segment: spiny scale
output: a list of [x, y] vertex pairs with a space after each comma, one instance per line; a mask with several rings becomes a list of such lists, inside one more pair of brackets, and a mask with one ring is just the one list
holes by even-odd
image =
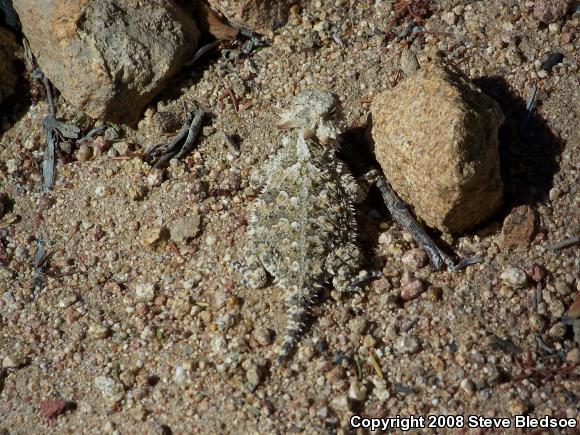
[[[276, 284], [284, 290], [288, 317], [286, 333], [282, 341], [279, 361], [284, 360], [292, 351], [302, 332], [316, 293], [321, 286], [330, 282], [338, 290], [352, 289], [351, 283], [359, 270], [361, 253], [356, 244], [357, 228], [353, 206], [346, 184], [353, 181], [352, 177], [344, 172], [342, 163], [337, 159], [333, 148], [334, 138], [325, 137], [326, 144], [321, 144], [320, 135], [338, 129], [334, 116], [338, 100], [331, 93], [310, 91], [308, 99], [302, 94], [296, 98], [294, 104], [299, 106], [307, 102], [307, 108], [296, 107], [300, 120], [309, 125], [295, 125], [286, 144], [267, 169], [266, 184], [253, 209], [250, 226], [250, 248], [252, 252], [247, 257], [248, 265], [254, 269], [263, 266], [275, 279]], [[245, 282], [253, 287], [260, 287], [263, 283], [264, 273], [253, 271], [245, 275]], [[330, 102], [327, 113], [318, 109], [324, 105], [320, 99]], [[312, 107], [316, 113], [309, 115], [308, 107]], [[292, 116], [286, 115], [286, 120], [292, 120]]]

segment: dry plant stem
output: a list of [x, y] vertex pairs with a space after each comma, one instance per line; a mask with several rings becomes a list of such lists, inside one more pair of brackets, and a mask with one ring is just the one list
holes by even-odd
[[580, 236], [576, 236], [569, 239], [550, 245], [547, 246], [547, 249], [554, 250], [558, 250], [574, 246], [580, 244]]
[[[149, 161], [154, 162], [153, 167], [158, 168], [165, 166], [172, 158], [181, 158], [190, 152], [196, 139], [202, 124], [205, 113], [201, 110], [189, 113], [183, 126], [178, 134], [169, 143], [157, 145], [147, 152], [146, 156]], [[183, 141], [183, 145], [178, 145]]]
[[381, 192], [384, 201], [394, 220], [405, 229], [428, 255], [432, 264], [437, 270], [442, 269], [445, 264], [451, 270], [453, 270], [454, 263], [452, 258], [447, 254], [441, 250], [412, 215], [404, 202], [399, 199], [385, 178], [379, 175], [377, 182], [377, 186]]

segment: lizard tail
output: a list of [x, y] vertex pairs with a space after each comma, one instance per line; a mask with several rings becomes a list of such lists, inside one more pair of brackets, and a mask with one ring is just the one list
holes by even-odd
[[290, 297], [287, 301], [288, 309], [288, 317], [286, 329], [278, 356], [276, 360], [278, 364], [284, 363], [293, 352], [298, 340], [303, 334], [306, 322], [310, 315], [311, 301], [309, 297], [295, 297]]

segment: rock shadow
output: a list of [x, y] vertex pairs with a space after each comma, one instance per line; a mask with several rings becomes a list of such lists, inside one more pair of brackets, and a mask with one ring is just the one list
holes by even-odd
[[514, 207], [520, 205], [546, 201], [555, 175], [559, 169], [558, 161], [564, 147], [564, 143], [552, 130], [546, 121], [537, 113], [536, 106], [531, 112], [526, 123], [526, 101], [518, 95], [504, 78], [497, 76], [479, 78], [473, 81], [489, 96], [496, 100], [500, 106], [506, 118], [505, 122], [499, 130], [501, 175], [504, 185], [503, 213], [507, 213]]

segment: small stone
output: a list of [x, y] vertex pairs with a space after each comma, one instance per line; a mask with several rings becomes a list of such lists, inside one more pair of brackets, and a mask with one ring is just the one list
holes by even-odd
[[417, 338], [413, 336], [403, 336], [397, 343], [397, 348], [401, 353], [412, 354], [418, 351], [420, 347], [420, 344]]
[[379, 401], [384, 402], [388, 400], [391, 396], [386, 384], [385, 380], [381, 379], [377, 377], [373, 376], [371, 379], [374, 385], [373, 392], [375, 396]]
[[357, 335], [362, 335], [366, 332], [369, 325], [367, 319], [361, 316], [358, 316], [350, 321], [349, 323], [349, 327], [352, 332]]
[[87, 145], [85, 144], [81, 144], [75, 154], [76, 158], [80, 161], [83, 162], [87, 161], [91, 159], [93, 155], [92, 149]]
[[139, 201], [145, 198], [148, 192], [148, 190], [147, 186], [140, 184], [131, 184], [128, 189], [128, 194], [131, 199], [135, 201]]
[[550, 23], [548, 27], [549, 28], [549, 32], [555, 34], [560, 32], [561, 31], [561, 27], [559, 23], [555, 22], [556, 23]]
[[401, 69], [406, 76], [410, 76], [417, 71], [420, 67], [419, 63], [415, 54], [409, 49], [405, 48], [401, 55], [400, 61], [400, 65]]
[[66, 401], [62, 399], [58, 398], [50, 399], [44, 401], [40, 403], [39, 410], [42, 416], [48, 420], [52, 419], [56, 417], [64, 411], [66, 407]]
[[573, 302], [569, 308], [567, 313], [568, 317], [575, 318], [580, 318], [580, 291], [576, 296]]
[[123, 399], [125, 392], [124, 388], [122, 384], [109, 377], [103, 376], [97, 376], [94, 380], [94, 384], [96, 388], [100, 391], [103, 397], [106, 401], [110, 403], [114, 403], [119, 401]]
[[110, 127], [105, 130], [104, 137], [107, 141], [113, 142], [120, 139], [121, 137], [120, 131], [116, 128], [112, 127]]
[[109, 334], [109, 329], [106, 327], [102, 325], [97, 323], [94, 323], [89, 326], [88, 331], [88, 335], [93, 338], [99, 339], [103, 339], [107, 337]]
[[520, 51], [517, 47], [511, 46], [507, 48], [505, 55], [507, 61], [509, 65], [516, 66], [518, 66], [522, 64], [524, 60], [522, 55]]
[[565, 335], [566, 331], [566, 327], [562, 322], [558, 322], [549, 329], [548, 334], [550, 337], [557, 338], [561, 338]]
[[186, 242], [190, 240], [195, 238], [199, 233], [200, 227], [200, 218], [197, 209], [190, 214], [179, 219], [170, 227], [170, 231], [171, 239], [177, 243]]
[[128, 154], [133, 150], [133, 146], [134, 145], [129, 142], [125, 141], [121, 141], [113, 144], [113, 147], [117, 152], [120, 156], [124, 156]]
[[205, 242], [207, 246], [212, 246], [216, 243], [217, 239], [214, 235], [208, 235]]
[[555, 187], [553, 187], [549, 192], [549, 199], [552, 201], [554, 201], [561, 197], [561, 191], [559, 188]]
[[533, 16], [540, 21], [546, 24], [552, 23], [563, 18], [566, 14], [568, 10], [570, 4], [570, 0], [536, 0], [533, 11]]
[[407, 279], [402, 279], [401, 282], [402, 287], [401, 288], [401, 298], [406, 301], [412, 300], [418, 297], [422, 294], [424, 290], [424, 286], [423, 282], [419, 279], [413, 278], [409, 278]]
[[532, 208], [526, 205], [522, 205], [513, 209], [505, 219], [502, 228], [502, 245], [505, 248], [520, 247], [527, 247], [535, 235], [536, 227], [536, 213]]
[[253, 331], [253, 336], [256, 341], [262, 346], [267, 346], [273, 343], [273, 331], [267, 328], [261, 327], [262, 328], [258, 328]]
[[134, 285], [134, 291], [135, 297], [138, 301], [149, 302], [154, 301], [156, 287], [154, 283], [146, 282], [140, 282]]
[[460, 383], [460, 388], [464, 391], [469, 394], [473, 394], [475, 391], [475, 386], [474, 382], [469, 379], [465, 378]]
[[359, 402], [361, 402], [365, 400], [367, 396], [367, 388], [359, 382], [355, 381], [351, 383], [351, 384], [348, 391], [348, 397], [352, 400]]
[[403, 254], [402, 258], [402, 262], [412, 270], [417, 270], [427, 265], [428, 261], [428, 257], [424, 250], [419, 248], [415, 248], [408, 251]]
[[446, 23], [451, 26], [453, 26], [458, 23], [459, 16], [452, 11], [448, 11], [450, 12], [443, 13], [441, 19]]
[[149, 229], [145, 230], [142, 238], [143, 242], [146, 246], [152, 247], [165, 238], [167, 232], [166, 228], [161, 226], [162, 227], [156, 227]]
[[507, 409], [512, 415], [513, 416], [526, 414], [525, 413], [528, 407], [527, 406], [524, 402], [519, 399], [514, 399], [509, 402], [507, 406]]
[[250, 364], [246, 371], [246, 378], [249, 383], [253, 386], [258, 386], [261, 381], [263, 374], [263, 370], [258, 366], [254, 364]]
[[27, 358], [25, 354], [21, 353], [14, 353], [4, 356], [2, 363], [2, 368], [6, 369], [10, 369], [17, 368], [23, 366], [27, 362]]
[[12, 159], [8, 159], [5, 164], [6, 164], [7, 173], [9, 174], [13, 174], [17, 172], [18, 172], [21, 163], [19, 159], [14, 158]]
[[147, 184], [151, 187], [157, 187], [161, 185], [163, 181], [164, 175], [164, 170], [162, 169], [156, 168], [152, 168], [148, 175], [147, 176], [146, 181], [147, 179]]
[[190, 313], [192, 306], [189, 300], [182, 298], [178, 297], [173, 299], [170, 309], [173, 316], [177, 319], [182, 319]]
[[177, 366], [175, 369], [174, 378], [175, 382], [179, 385], [182, 385], [185, 381], [185, 369], [181, 366]]
[[567, 353], [566, 358], [567, 361], [572, 364], [576, 364], [580, 363], [580, 349], [576, 347], [571, 350]]
[[520, 269], [512, 267], [508, 267], [500, 276], [501, 279], [505, 284], [514, 288], [519, 288], [523, 287], [526, 283], [527, 279], [525, 272]]
[[135, 381], [135, 376], [132, 370], [123, 370], [119, 375], [119, 379], [126, 388], [130, 388], [134, 385]]
[[543, 281], [546, 276], [547, 272], [545, 268], [543, 266], [536, 264], [534, 264], [531, 269], [530, 273], [530, 277], [531, 277], [533, 281], [537, 283]]

